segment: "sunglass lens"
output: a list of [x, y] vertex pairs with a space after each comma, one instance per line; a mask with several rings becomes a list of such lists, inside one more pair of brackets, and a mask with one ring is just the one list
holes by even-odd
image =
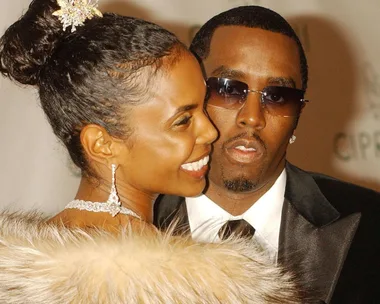
[[225, 78], [218, 78], [212, 77], [207, 80], [208, 92], [208, 97], [207, 104], [215, 106], [229, 109], [233, 109], [240, 108], [244, 102], [247, 96], [248, 89], [248, 85], [243, 82], [238, 81]]
[[284, 117], [298, 116], [301, 109], [304, 104], [301, 100], [302, 100], [304, 96], [304, 91], [293, 88], [276, 86], [269, 86], [264, 88], [262, 92], [262, 97], [265, 107], [270, 114], [275, 115], [286, 116]]

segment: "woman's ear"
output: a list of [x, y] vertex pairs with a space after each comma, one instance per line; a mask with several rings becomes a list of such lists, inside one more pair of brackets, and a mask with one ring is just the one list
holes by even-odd
[[102, 127], [94, 124], [90, 124], [85, 126], [81, 131], [80, 138], [82, 146], [86, 153], [86, 156], [90, 162], [95, 161], [99, 163], [108, 164], [115, 158], [118, 153], [118, 146], [114, 138]]

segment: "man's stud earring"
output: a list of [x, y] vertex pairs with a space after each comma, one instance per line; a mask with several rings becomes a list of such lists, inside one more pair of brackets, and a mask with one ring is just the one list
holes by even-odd
[[293, 144], [295, 142], [296, 138], [296, 136], [294, 135], [292, 135], [289, 140], [289, 144]]

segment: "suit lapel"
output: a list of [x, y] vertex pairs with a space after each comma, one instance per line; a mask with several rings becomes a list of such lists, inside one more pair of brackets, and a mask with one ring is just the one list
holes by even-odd
[[190, 228], [187, 210], [186, 205], [185, 198], [182, 199], [179, 205], [178, 211], [176, 215], [174, 220], [177, 221], [175, 227], [175, 231], [174, 229], [175, 234], [191, 233], [190, 232]]
[[354, 213], [345, 217], [341, 217], [340, 213], [330, 204], [322, 193], [312, 177], [304, 172], [288, 164], [287, 169], [287, 182], [280, 234], [279, 261], [285, 265], [289, 265], [294, 269], [301, 281], [305, 283], [307, 289], [311, 291], [327, 304], [332, 296], [348, 251], [360, 221], [361, 213]]
[[160, 230], [172, 229], [175, 234], [189, 233], [190, 229], [185, 199], [186, 198], [177, 196], [167, 195], [163, 195], [156, 201], [154, 214], [155, 216], [154, 223]]

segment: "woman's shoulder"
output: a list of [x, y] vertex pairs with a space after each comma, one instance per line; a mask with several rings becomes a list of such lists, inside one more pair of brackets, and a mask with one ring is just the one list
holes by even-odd
[[260, 250], [243, 240], [233, 240], [220, 244], [195, 243], [189, 236], [174, 236], [169, 233], [163, 233], [140, 226], [139, 230], [127, 225], [117, 234], [101, 229], [86, 230], [78, 228], [72, 228], [46, 223], [47, 218], [41, 214], [3, 213], [0, 218], [0, 303], [69, 303], [73, 302], [96, 303], [197, 303], [202, 299], [202, 303], [300, 303], [297, 290], [291, 276], [283, 273], [281, 269], [268, 262]]

